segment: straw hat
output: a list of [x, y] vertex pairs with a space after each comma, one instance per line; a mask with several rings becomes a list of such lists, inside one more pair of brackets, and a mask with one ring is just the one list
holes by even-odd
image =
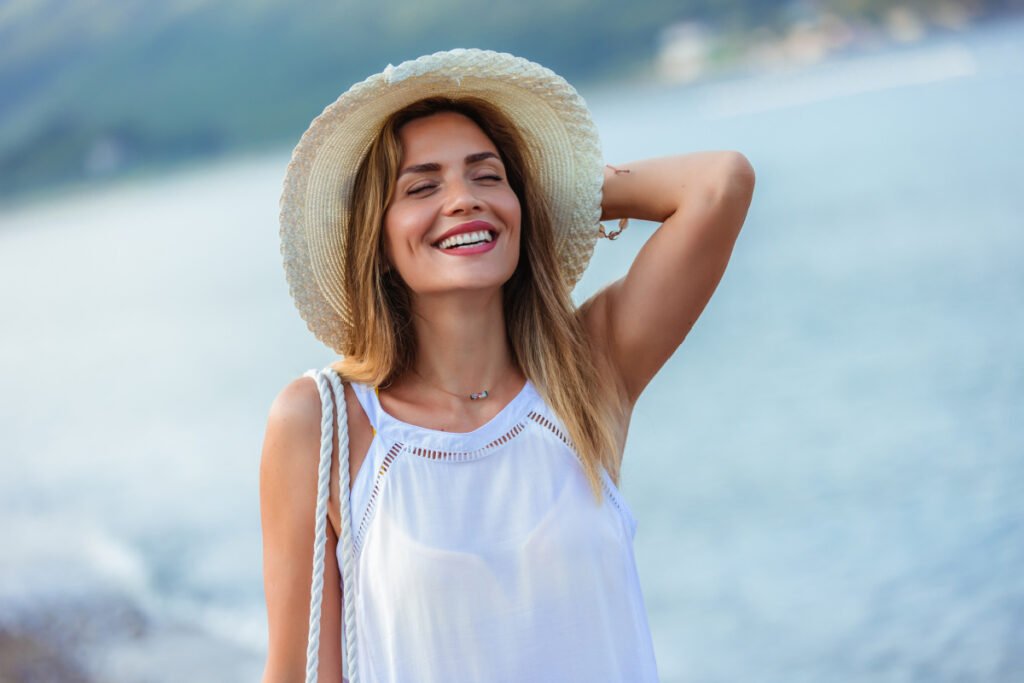
[[474, 97], [486, 100], [503, 111], [517, 127], [525, 142], [524, 157], [550, 206], [562, 275], [571, 290], [589, 263], [599, 231], [603, 177], [603, 160], [598, 133], [583, 99], [567, 81], [543, 66], [510, 54], [474, 49], [458, 49], [425, 56], [386, 69], [353, 86], [315, 118], [296, 146], [286, 173], [280, 205], [282, 252], [289, 288], [302, 317], [316, 337], [340, 354], [351, 321], [343, 274], [349, 202], [357, 168], [389, 114], [429, 96]]

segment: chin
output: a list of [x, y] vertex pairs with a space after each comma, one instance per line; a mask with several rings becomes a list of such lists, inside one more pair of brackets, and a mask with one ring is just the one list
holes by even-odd
[[413, 288], [414, 293], [422, 295], [439, 295], [461, 293], [482, 292], [490, 290], [501, 290], [511, 278], [511, 273], [506, 277], [461, 277], [448, 280], [443, 283], [435, 283], [422, 287]]
[[500, 270], [492, 264], [476, 263], [478, 264], [466, 264], [462, 267], [452, 266], [444, 273], [445, 277], [440, 280], [432, 278], [428, 281], [423, 279], [408, 283], [410, 291], [414, 294], [432, 296], [458, 292], [469, 292], [494, 289], [501, 289], [513, 276], [519, 263], [505, 264]]

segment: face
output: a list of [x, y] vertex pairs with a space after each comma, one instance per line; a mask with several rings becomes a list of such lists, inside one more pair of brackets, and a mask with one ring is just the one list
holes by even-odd
[[443, 112], [408, 122], [399, 131], [403, 154], [395, 189], [384, 217], [385, 252], [390, 266], [396, 268], [414, 296], [501, 287], [515, 271], [519, 255], [521, 210], [519, 200], [509, 185], [505, 169], [495, 146], [476, 124], [462, 114]]

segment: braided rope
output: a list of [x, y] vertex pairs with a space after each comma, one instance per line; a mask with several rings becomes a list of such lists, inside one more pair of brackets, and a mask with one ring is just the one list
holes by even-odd
[[303, 375], [313, 378], [319, 391], [322, 408], [321, 431], [321, 446], [318, 473], [318, 483], [315, 520], [315, 531], [307, 655], [306, 664], [306, 683], [317, 683], [319, 661], [318, 657], [323, 586], [324, 564], [326, 541], [326, 514], [329, 495], [329, 481], [332, 446], [332, 427], [334, 407], [327, 380], [317, 371], [311, 370]]
[[344, 407], [344, 390], [339, 376], [332, 370], [323, 371], [311, 370], [303, 374], [316, 382], [322, 404], [321, 438], [316, 509], [316, 515], [306, 673], [306, 683], [317, 683], [319, 659], [320, 624], [321, 620], [325, 553], [326, 549], [326, 527], [333, 439], [333, 424], [337, 418], [340, 457], [339, 461], [342, 537], [343, 614], [345, 627], [342, 633], [342, 646], [345, 650], [349, 676], [346, 680], [350, 683], [357, 683], [354, 611], [352, 533], [348, 455], [349, 445], [347, 414], [339, 408], [335, 410], [336, 403]]
[[349, 444], [347, 414], [342, 409], [345, 404], [345, 397], [341, 377], [330, 367], [326, 372], [338, 404], [337, 419], [338, 425], [339, 473], [341, 497], [341, 527], [343, 598], [343, 616], [344, 620], [343, 645], [345, 649], [349, 683], [357, 683], [356, 640], [354, 591], [354, 571], [353, 530], [350, 499]]

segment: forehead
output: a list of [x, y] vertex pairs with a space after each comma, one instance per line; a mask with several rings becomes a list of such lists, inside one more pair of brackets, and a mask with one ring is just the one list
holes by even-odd
[[462, 158], [469, 153], [484, 151], [498, 152], [495, 145], [477, 124], [464, 115], [454, 112], [441, 112], [407, 122], [399, 131], [399, 138], [401, 143], [404, 162], [439, 161], [445, 158], [452, 157]]

